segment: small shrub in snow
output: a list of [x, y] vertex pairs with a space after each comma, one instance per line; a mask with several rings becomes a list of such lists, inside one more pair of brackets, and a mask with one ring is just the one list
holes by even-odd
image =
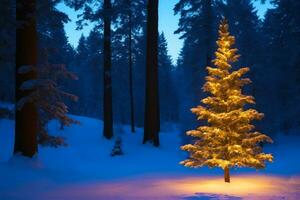
[[121, 148], [122, 144], [122, 139], [119, 137], [118, 137], [115, 142], [114, 146], [111, 153], [111, 156], [116, 156], [123, 155], [123, 152]]
[[14, 112], [13, 111], [6, 108], [0, 108], [0, 118], [14, 119]]

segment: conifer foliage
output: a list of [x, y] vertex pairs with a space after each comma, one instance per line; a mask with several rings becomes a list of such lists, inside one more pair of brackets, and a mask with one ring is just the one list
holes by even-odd
[[51, 119], [57, 119], [60, 123], [60, 127], [62, 130], [64, 126], [69, 126], [72, 124], [79, 124], [79, 122], [73, 119], [68, 116], [69, 109], [65, 102], [69, 100], [77, 103], [78, 97], [72, 94], [65, 91], [61, 88], [62, 84], [60, 82], [67, 80], [79, 80], [75, 73], [71, 72], [62, 64], [50, 64], [46, 59], [46, 62], [37, 67], [37, 71], [38, 77], [36, 86], [37, 90], [36, 94], [33, 98], [38, 111], [39, 116], [38, 125], [38, 143], [44, 146], [52, 146], [57, 147], [61, 145], [67, 145], [62, 137], [54, 136], [49, 135], [47, 129], [47, 125]]
[[223, 19], [219, 27], [219, 37], [217, 43], [218, 48], [215, 54], [216, 58], [212, 61], [215, 67], [207, 67], [208, 75], [206, 78], [206, 82], [203, 87], [204, 91], [211, 95], [201, 100], [202, 104], [190, 110], [197, 115], [197, 119], [207, 121], [206, 125], [201, 126], [194, 130], [188, 131], [187, 135], [197, 138], [195, 143], [182, 146], [181, 149], [189, 152], [191, 157], [181, 162], [184, 166], [191, 167], [200, 167], [204, 166], [213, 167], [219, 167], [223, 169], [225, 182], [230, 182], [229, 169], [233, 167], [252, 167], [257, 169], [265, 167], [265, 161], [272, 161], [274, 157], [270, 154], [266, 154], [262, 152], [261, 142], [272, 142], [270, 137], [254, 130], [255, 126], [250, 121], [262, 119], [263, 115], [254, 109], [244, 107], [248, 104], [255, 104], [254, 97], [242, 94], [242, 89], [244, 85], [251, 83], [251, 79], [241, 77], [250, 70], [246, 67], [235, 70], [233, 70], [231, 64], [238, 61], [239, 56], [236, 49], [231, 46], [235, 44], [235, 38], [229, 34], [227, 21]]

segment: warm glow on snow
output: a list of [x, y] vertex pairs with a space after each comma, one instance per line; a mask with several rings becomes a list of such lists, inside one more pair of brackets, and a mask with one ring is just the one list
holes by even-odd
[[300, 177], [292, 177], [292, 178], [273, 176], [255, 175], [244, 175], [242, 176], [232, 176], [232, 183], [225, 183], [222, 177], [209, 176], [187, 177], [158, 177], [154, 176], [150, 177], [141, 177], [133, 179], [97, 184], [99, 183], [93, 183], [84, 185], [65, 187], [60, 191], [52, 191], [65, 197], [72, 197], [94, 199], [100, 197], [107, 200], [112, 199], [141, 199], [145, 200], [150, 199], [164, 200], [173, 199], [189, 199], [186, 197], [205, 197], [211, 199], [207, 197], [219, 197], [216, 199], [228, 199], [228, 197], [236, 198], [249, 199], [253, 200], [257, 199], [261, 200], [268, 199], [296, 199], [300, 194]]
[[[268, 176], [254, 176], [241, 176], [233, 177], [230, 183], [224, 183], [223, 178], [221, 177], [208, 177], [188, 178], [184, 178], [175, 182], [173, 182], [170, 188], [174, 187], [173, 189], [193, 194], [198, 192], [208, 194], [218, 194], [234, 196], [242, 197], [253, 196], [251, 195], [260, 196], [270, 195], [275, 196], [281, 196], [289, 192], [295, 191], [299, 192], [300, 186], [300, 181], [297, 182], [296, 179], [290, 179], [288, 180], [284, 178]], [[286, 187], [291, 185], [298, 186], [294, 188], [292, 187]], [[166, 186], [168, 184], [165, 182]]]

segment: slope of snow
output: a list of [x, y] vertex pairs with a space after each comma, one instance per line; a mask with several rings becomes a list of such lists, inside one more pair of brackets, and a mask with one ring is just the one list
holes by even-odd
[[3, 161], [8, 161], [10, 158], [13, 152], [14, 136], [14, 123], [12, 120], [4, 119], [0, 119], [0, 162]]
[[125, 155], [113, 157], [109, 156], [114, 145], [114, 139], [110, 141], [102, 137], [102, 121], [85, 117], [73, 116], [76, 120], [80, 121], [81, 125], [73, 125], [63, 130], [59, 130], [60, 124], [53, 120], [49, 125], [49, 130], [51, 134], [65, 137], [69, 146], [60, 148], [44, 147], [39, 147], [39, 153], [32, 160], [21, 156], [15, 156], [11, 158], [13, 143], [13, 122], [9, 120], [0, 120], [0, 199], [105, 199], [215, 199], [219, 198], [224, 199], [273, 199], [287, 197], [291, 199], [300, 194], [300, 183], [298, 177], [300, 173], [300, 162], [297, 158], [300, 152], [299, 146], [300, 142], [299, 137], [294, 136], [275, 138], [273, 145], [266, 146], [265, 151], [274, 153], [275, 162], [268, 165], [265, 170], [243, 169], [232, 170], [232, 183], [228, 184], [223, 183], [222, 177], [223, 173], [221, 169], [211, 169], [205, 168], [189, 169], [177, 164], [187, 156], [179, 149], [180, 145], [179, 132], [174, 128], [160, 134], [161, 147], [156, 148], [149, 144], [141, 144], [143, 133], [142, 129], [137, 129], [136, 133], [130, 133], [130, 126], [115, 126], [115, 134], [123, 139], [122, 148]]
[[12, 111], [13, 109], [14, 111], [14, 104], [8, 102], [4, 102], [0, 101], [0, 108], [5, 108]]
[[[13, 152], [14, 136], [14, 121], [7, 119], [0, 119], [0, 162], [3, 161], [8, 161], [10, 158]], [[12, 111], [14, 110], [14, 105], [10, 103], [2, 102], [0, 102], [0, 108], [4, 108], [9, 110]]]

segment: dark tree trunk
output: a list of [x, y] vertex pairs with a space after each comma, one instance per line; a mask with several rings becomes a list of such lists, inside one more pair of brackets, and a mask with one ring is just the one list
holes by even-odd
[[224, 170], [224, 181], [228, 183], [230, 183], [230, 172], [228, 167], [227, 166]]
[[128, 9], [129, 27], [129, 33], [128, 31], [129, 41], [129, 78], [130, 102], [131, 126], [131, 131], [134, 132], [135, 132], [135, 128], [134, 111], [134, 104], [133, 87], [133, 80], [132, 57], [132, 15], [131, 4], [131, 0], [128, 0]]
[[146, 88], [145, 105], [144, 132], [144, 136], [143, 143], [146, 143], [148, 141], [153, 142], [153, 146], [159, 146], [159, 133], [160, 129], [159, 108], [158, 83], [158, 0], [148, 0], [148, 5], [147, 9], [148, 13], [147, 20], [147, 40], [146, 75]]
[[104, 0], [104, 14], [105, 12], [104, 19], [104, 100], [103, 104], [104, 118], [104, 124], [103, 135], [108, 139], [112, 138], [113, 134], [113, 123], [112, 102], [112, 90], [111, 69], [111, 1], [109, 0]]
[[[16, 105], [19, 100], [31, 95], [34, 90], [21, 90], [19, 89], [22, 83], [26, 81], [36, 79], [37, 75], [35, 69], [27, 73], [17, 73], [21, 66], [36, 66], [37, 62], [37, 43], [36, 20], [36, 0], [17, 0], [16, 13], [16, 18], [18, 22], [16, 32], [16, 73], [15, 71], [16, 79]], [[36, 108], [34, 102], [28, 100], [20, 109], [16, 109], [15, 136], [15, 140], [14, 153], [20, 153], [25, 156], [32, 157], [37, 151], [37, 128], [38, 116]]]

